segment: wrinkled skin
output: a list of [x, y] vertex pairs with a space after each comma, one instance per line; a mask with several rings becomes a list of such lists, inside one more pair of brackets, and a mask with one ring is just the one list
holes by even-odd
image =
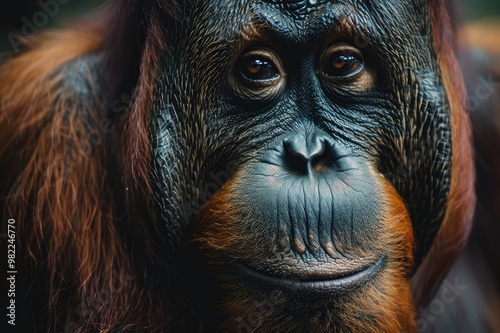
[[[451, 175], [451, 133], [449, 109], [430, 37], [430, 15], [425, 1], [287, 1], [272, 0], [238, 1], [186, 1], [179, 20], [168, 23], [169, 45], [176, 45], [164, 54], [157, 74], [149, 133], [153, 146], [151, 178], [156, 185], [155, 198], [158, 221], [167, 225], [167, 241], [178, 250], [170, 256], [172, 261], [185, 262], [200, 247], [204, 253], [197, 268], [180, 267], [180, 278], [172, 279], [172, 295], [196, 302], [199, 292], [211, 292], [207, 302], [223, 311], [214, 318], [204, 310], [179, 311], [177, 326], [187, 330], [197, 328], [199, 318], [209, 318], [208, 330], [221, 326], [223, 331], [287, 332], [414, 331], [414, 323], [405, 316], [412, 311], [407, 281], [429, 249], [445, 214]], [[192, 290], [175, 286], [188, 275]]]

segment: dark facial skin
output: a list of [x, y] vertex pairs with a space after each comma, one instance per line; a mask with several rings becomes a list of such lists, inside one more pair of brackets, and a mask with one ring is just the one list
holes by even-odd
[[[347, 1], [200, 1], [186, 5], [184, 19], [171, 23], [169, 45], [157, 77], [150, 129], [153, 146], [153, 174], [159, 223], [167, 225], [166, 237], [175, 249], [191, 239], [185, 237], [191, 229], [203, 241], [209, 271], [222, 272], [221, 292], [250, 302], [277, 290], [279, 294], [266, 321], [280, 322], [285, 326], [259, 325], [261, 331], [282, 332], [334, 327], [343, 332], [363, 328], [348, 325], [345, 319], [349, 298], [360, 297], [378, 285], [392, 265], [406, 260], [388, 241], [388, 186], [392, 186], [406, 205], [415, 237], [415, 260], [417, 265], [426, 254], [443, 219], [449, 190], [451, 145], [449, 111], [432, 45], [429, 14], [425, 1], [385, 1], [381, 0]], [[229, 330], [239, 326], [230, 317], [243, 316], [235, 305], [219, 323]], [[414, 268], [409, 265], [397, 272], [408, 278]], [[213, 244], [219, 235], [223, 244]], [[216, 297], [215, 303], [228, 302]], [[374, 315], [366, 313], [369, 322]]]

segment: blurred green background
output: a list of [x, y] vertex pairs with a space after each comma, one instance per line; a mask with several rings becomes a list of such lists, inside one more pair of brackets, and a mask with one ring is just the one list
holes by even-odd
[[[8, 33], [14, 29], [21, 29], [27, 20], [33, 23], [33, 15], [39, 14], [43, 10], [40, 3], [58, 2], [58, 0], [0, 0], [0, 59], [5, 58], [12, 49]], [[43, 24], [43, 29], [60, 25], [64, 22], [73, 20], [101, 6], [106, 1], [102, 0], [61, 0], [61, 2], [66, 2], [66, 4], [60, 4], [56, 14], [52, 16], [47, 16], [46, 24]], [[463, 5], [463, 13], [466, 20], [472, 21], [488, 17], [497, 17], [500, 21], [500, 0], [461, 0]], [[10, 35], [11, 40], [13, 35]]]
[[461, 0], [463, 8], [463, 12], [466, 19], [470, 21], [492, 16], [495, 17], [500, 18], [500, 0]]

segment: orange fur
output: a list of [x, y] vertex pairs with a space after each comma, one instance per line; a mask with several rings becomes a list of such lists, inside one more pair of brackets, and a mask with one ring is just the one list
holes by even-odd
[[[119, 225], [114, 207], [115, 184], [109, 176], [110, 168], [105, 136], [99, 130], [99, 121], [105, 117], [105, 111], [97, 98], [96, 81], [88, 70], [82, 74], [85, 85], [90, 89], [90, 95], [82, 94], [73, 86], [75, 78], [65, 76], [75, 74], [65, 65], [73, 61], [79, 66], [78, 57], [98, 51], [102, 48], [102, 31], [88, 31], [71, 30], [63, 32], [49, 32], [27, 44], [29, 50], [0, 67], [0, 147], [1, 173], [9, 176], [0, 185], [0, 203], [6, 215], [17, 220], [19, 253], [29, 257], [19, 261], [19, 268], [27, 266], [28, 278], [40, 282], [36, 288], [48, 289], [48, 312], [39, 314], [41, 323], [49, 316], [55, 322], [64, 323], [65, 327], [51, 326], [40, 330], [81, 332], [97, 328], [103, 333], [125, 327], [134, 328], [148, 327], [151, 318], [161, 312], [161, 307], [155, 306], [140, 285], [134, 263]], [[166, 322], [167, 316], [162, 313], [158, 316]]]

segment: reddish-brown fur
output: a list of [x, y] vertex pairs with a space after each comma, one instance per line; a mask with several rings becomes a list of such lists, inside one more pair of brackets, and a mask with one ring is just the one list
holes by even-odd
[[432, 297], [454, 262], [459, 252], [465, 244], [468, 237], [475, 204], [474, 185], [474, 169], [471, 139], [470, 121], [466, 109], [465, 90], [459, 64], [456, 58], [453, 42], [454, 38], [449, 17], [444, 0], [430, 1], [434, 46], [448, 98], [450, 104], [452, 128], [452, 176], [450, 192], [445, 219], [430, 251], [413, 280], [413, 292], [416, 304], [424, 306]]
[[[102, 47], [102, 31], [71, 30], [63, 32], [51, 32], [27, 44], [29, 51], [15, 58], [3, 66], [0, 72], [0, 123], [1, 159], [12, 163], [0, 165], [4, 177], [0, 191], [7, 216], [17, 220], [19, 253], [30, 257], [18, 261], [20, 266], [46, 268], [46, 277], [41, 276], [40, 293], [47, 288], [49, 293], [47, 313], [39, 313], [43, 321], [49, 313], [56, 314], [66, 326], [57, 330], [85, 331], [94, 326], [90, 319], [96, 322], [99, 330], [106, 331], [117, 327], [117, 322], [121, 322], [120, 327], [149, 327], [149, 323], [159, 322], [154, 317], [165, 319], [161, 306], [156, 306], [140, 284], [130, 252], [126, 247], [124, 236], [117, 221], [113, 203], [116, 191], [109, 175], [108, 158], [105, 138], [92, 138], [93, 134], [102, 134], [97, 131], [89, 133], [88, 128], [97, 128], [105, 113], [95, 96], [84, 96], [89, 99], [82, 104], [76, 91], [70, 88], [62, 89], [58, 86], [65, 74], [56, 70], [78, 56], [98, 50]], [[88, 72], [90, 86], [95, 81]], [[40, 270], [30, 270], [30, 275]]]
[[[173, 10], [149, 4], [145, 17], [151, 18], [146, 28], [147, 39], [143, 55], [129, 61], [117, 61], [127, 49], [119, 45], [128, 38], [127, 19], [134, 16], [116, 2], [113, 13], [122, 16], [122, 21], [112, 17], [97, 28], [51, 33], [29, 42], [27, 51], [0, 68], [0, 171], [4, 179], [0, 187], [1, 203], [5, 208], [7, 217], [17, 219], [19, 246], [26, 257], [23, 263], [32, 275], [46, 268], [47, 280], [41, 279], [41, 287], [49, 290], [47, 313], [40, 313], [38, 320], [58, 316], [59, 321], [71, 325], [71, 331], [126, 329], [167, 330], [170, 318], [162, 300], [148, 281], [139, 261], [158, 262], [153, 240], [149, 243], [148, 216], [140, 213], [147, 210], [147, 199], [138, 204], [136, 198], [148, 193], [148, 146], [147, 137], [148, 109], [152, 96], [152, 84], [160, 53], [166, 47], [160, 13]], [[429, 2], [432, 11], [435, 46], [452, 109], [453, 137], [453, 159], [452, 186], [446, 219], [431, 252], [414, 279], [414, 295], [418, 304], [424, 303], [438, 286], [465, 240], [473, 205], [472, 182], [472, 159], [469, 144], [470, 131], [464, 107], [463, 90], [450, 36], [448, 17], [443, 0]], [[380, 294], [374, 289], [344, 302], [345, 309], [340, 314], [347, 317], [352, 331], [370, 331], [376, 327], [387, 332], [403, 331], [414, 332], [413, 307], [405, 273], [412, 260], [410, 251], [413, 241], [408, 217], [401, 200], [390, 186], [385, 184], [388, 215], [384, 221], [394, 246], [394, 258], [407, 258], [406, 264], [392, 266], [377, 283], [386, 291]], [[63, 73], [56, 70], [78, 56], [102, 49], [121, 65], [140, 68], [128, 116], [113, 134], [105, 137], [99, 144], [83, 144], [88, 138], [87, 128], [97, 127], [105, 112], [95, 96], [77, 104], [77, 93], [70, 89], [58, 90]], [[127, 197], [131, 213], [130, 222], [143, 236], [143, 249], [133, 251], [127, 246], [123, 229], [117, 216], [124, 214], [114, 210], [112, 200], [123, 195]], [[214, 237], [207, 229], [204, 239], [209, 248], [219, 251], [240, 240], [229, 233]], [[108, 146], [118, 149], [123, 185], [115, 183], [109, 175]], [[224, 306], [247, 314], [253, 307], [244, 299]], [[217, 209], [230, 210], [231, 204], [223, 192], [211, 201], [220, 203]], [[376, 323], [356, 320], [356, 310], [372, 313], [377, 319]], [[110, 296], [97, 304], [91, 302], [102, 295], [105, 289]], [[230, 223], [230, 217], [217, 218], [217, 223]], [[272, 323], [272, 316], [266, 327], [273, 328], [281, 323]], [[111, 34], [103, 40], [104, 32], [110, 27]], [[52, 330], [64, 331], [65, 327], [48, 327]], [[110, 91], [118, 89], [112, 79]], [[225, 322], [226, 327], [234, 327], [235, 322]], [[68, 146], [73, 150], [68, 160]], [[89, 85], [95, 81], [89, 76]]]

